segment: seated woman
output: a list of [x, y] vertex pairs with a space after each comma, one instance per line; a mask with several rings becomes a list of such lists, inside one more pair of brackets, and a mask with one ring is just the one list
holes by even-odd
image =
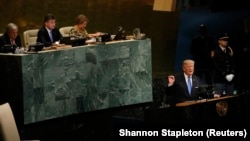
[[79, 15], [75, 18], [75, 23], [74, 27], [70, 30], [70, 36], [72, 36], [76, 38], [88, 38], [97, 37], [103, 35], [101, 32], [97, 32], [92, 34], [89, 34], [85, 28], [86, 28], [87, 24], [89, 21], [89, 20], [85, 15], [81, 14]]

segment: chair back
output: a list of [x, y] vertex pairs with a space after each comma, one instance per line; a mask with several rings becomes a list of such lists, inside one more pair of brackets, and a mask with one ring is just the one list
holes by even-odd
[[62, 36], [64, 37], [68, 37], [71, 29], [74, 27], [72, 26], [65, 26], [67, 27], [63, 27], [59, 28], [59, 30]]
[[4, 141], [20, 141], [20, 137], [19, 134], [14, 117], [12, 111], [11, 107], [10, 107], [9, 103], [5, 103], [0, 105], [0, 132], [1, 137], [0, 138], [1, 139]]
[[30, 29], [32, 30], [27, 30], [23, 32], [24, 40], [25, 47], [27, 48], [30, 46], [28, 45], [35, 44], [36, 43], [38, 31], [40, 29]]

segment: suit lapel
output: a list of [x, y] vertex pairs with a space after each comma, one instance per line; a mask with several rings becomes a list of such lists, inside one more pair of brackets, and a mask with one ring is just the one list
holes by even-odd
[[184, 89], [185, 87], [185, 93], [188, 97], [189, 95], [188, 88], [184, 74], [183, 74], [181, 78], [183, 80], [181, 80], [183, 87]]
[[5, 36], [6, 45], [7, 44], [11, 44], [9, 36], [6, 34], [8, 36]]
[[196, 88], [200, 85], [198, 84], [199, 82], [196, 76], [193, 75], [192, 78], [192, 88], [191, 95], [193, 95], [193, 94], [196, 90], [194, 89], [198, 89]]
[[44, 29], [44, 30], [46, 34], [46, 39], [47, 41], [51, 41], [49, 35], [48, 31], [47, 30], [45, 26]]
[[196, 79], [194, 75], [192, 75], [192, 83], [191, 96], [193, 95], [194, 89], [196, 86]]

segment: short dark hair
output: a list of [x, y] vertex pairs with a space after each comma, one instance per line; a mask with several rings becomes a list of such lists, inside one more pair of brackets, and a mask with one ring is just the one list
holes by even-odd
[[46, 22], [50, 20], [55, 20], [57, 18], [52, 14], [51, 13], [47, 14], [44, 18], [44, 22]]

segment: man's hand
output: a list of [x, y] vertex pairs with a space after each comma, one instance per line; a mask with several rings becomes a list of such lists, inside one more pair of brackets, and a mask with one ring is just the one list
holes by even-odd
[[169, 75], [168, 78], [168, 85], [169, 87], [173, 85], [175, 81], [175, 79], [174, 75]]
[[214, 94], [214, 98], [218, 98], [222, 96], [219, 94]]

